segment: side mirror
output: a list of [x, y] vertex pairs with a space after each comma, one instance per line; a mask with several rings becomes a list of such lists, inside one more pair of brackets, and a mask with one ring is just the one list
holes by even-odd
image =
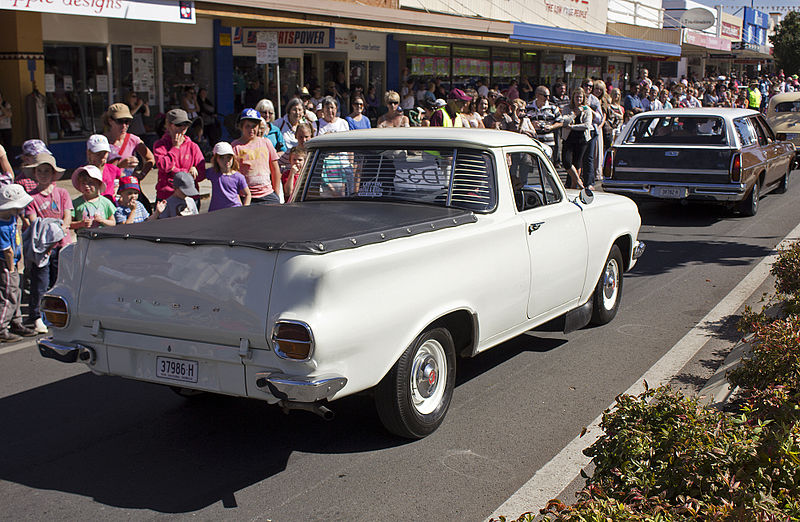
[[586, 205], [591, 204], [594, 198], [593, 191], [587, 188], [581, 190], [579, 196], [580, 202]]

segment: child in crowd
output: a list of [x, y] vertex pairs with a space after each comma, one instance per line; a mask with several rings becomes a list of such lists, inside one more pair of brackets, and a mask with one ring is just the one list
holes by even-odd
[[72, 176], [73, 186], [83, 195], [73, 200], [73, 219], [71, 228], [75, 229], [108, 226], [113, 226], [117, 223], [114, 218], [116, 207], [108, 198], [100, 196], [107, 189], [100, 169], [94, 165], [86, 165], [75, 170]]
[[121, 179], [118, 191], [118, 199], [117, 206], [114, 217], [117, 224], [126, 224], [139, 223], [147, 220], [151, 218], [150, 214], [142, 203], [138, 199], [141, 191], [138, 179], [134, 176], [126, 176]]
[[32, 200], [21, 185], [15, 184], [8, 184], [0, 188], [0, 249], [3, 255], [0, 276], [0, 342], [6, 343], [20, 340], [22, 336], [31, 336], [36, 335], [35, 331], [23, 326], [20, 310], [21, 291], [18, 265], [21, 257], [20, 236], [18, 217], [24, 209]]
[[213, 148], [212, 169], [206, 173], [207, 179], [211, 182], [212, 190], [209, 212], [219, 209], [249, 205], [251, 200], [251, 193], [244, 176], [238, 170], [238, 166], [232, 146], [226, 142], [219, 142]]
[[87, 141], [87, 163], [93, 165], [102, 171], [102, 180], [105, 186], [101, 194], [110, 200], [113, 206], [120, 180], [124, 175], [119, 167], [107, 162], [110, 152], [110, 145], [106, 136], [100, 134], [96, 134], [89, 137]]
[[193, 196], [198, 196], [199, 192], [195, 186], [194, 179], [188, 172], [178, 172], [174, 175], [172, 184], [174, 192], [168, 199], [159, 201], [153, 213], [157, 219], [173, 217], [194, 215], [198, 214], [198, 210], [193, 198]]
[[299, 145], [292, 148], [289, 153], [289, 167], [285, 169], [282, 175], [282, 181], [284, 190], [287, 200], [293, 193], [295, 186], [306, 160], [307, 155], [307, 151], [304, 146]]
[[47, 329], [39, 314], [39, 302], [43, 294], [55, 284], [57, 278], [59, 254], [62, 248], [70, 244], [71, 240], [69, 229], [71, 224], [73, 205], [67, 190], [56, 186], [55, 182], [65, 170], [57, 166], [55, 158], [48, 153], [39, 153], [30, 165], [37, 183], [37, 188], [31, 193], [32, 201], [26, 208], [25, 215], [28, 223], [32, 224], [36, 219], [54, 218], [62, 221], [64, 237], [50, 249], [50, 254], [42, 267], [26, 258], [26, 274], [30, 279], [30, 289], [28, 313], [28, 322], [34, 324], [35, 333], [46, 333]]
[[35, 190], [38, 184], [35, 179], [34, 172], [28, 167], [33, 163], [38, 154], [45, 153], [52, 156], [52, 154], [43, 142], [38, 139], [31, 139], [24, 142], [22, 146], [22, 153], [18, 157], [21, 161], [20, 169], [13, 182], [21, 185], [29, 194]]

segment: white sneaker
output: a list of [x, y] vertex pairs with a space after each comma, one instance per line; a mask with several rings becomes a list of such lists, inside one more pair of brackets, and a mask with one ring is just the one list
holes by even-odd
[[48, 331], [48, 327], [46, 326], [41, 318], [37, 318], [35, 321], [34, 325], [34, 329], [36, 333], [47, 333]]

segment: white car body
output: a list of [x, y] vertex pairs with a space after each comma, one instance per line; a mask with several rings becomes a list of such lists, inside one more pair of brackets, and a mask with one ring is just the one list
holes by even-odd
[[[509, 132], [448, 129], [383, 129], [326, 135], [309, 142], [311, 149], [349, 148], [354, 142], [404, 147], [411, 143], [479, 149], [495, 158], [496, 204], [493, 210], [468, 216], [468, 223], [325, 253], [257, 249], [239, 246], [178, 244], [167, 239], [156, 243], [133, 238], [81, 238], [61, 254], [59, 281], [49, 295], [63, 298], [69, 310], [69, 322], [64, 328], [52, 327], [53, 337], [39, 342], [42, 354], [62, 361], [85, 361], [93, 372], [278, 403], [289, 407], [330, 401], [377, 386], [417, 336], [432, 324], [449, 324], [459, 353], [470, 357], [590, 302], [614, 244], [622, 250], [624, 269], [631, 269], [644, 247], [636, 240], [641, 221], [635, 204], [625, 197], [598, 193], [588, 205], [580, 202], [577, 191], [565, 191], [540, 145], [527, 137]], [[524, 151], [542, 159], [561, 194], [561, 201], [529, 210], [518, 211], [505, 154]], [[313, 351], [307, 361], [286, 359], [274, 351], [272, 332], [278, 321], [299, 321], [313, 331]], [[197, 383], [158, 376], [157, 357], [197, 362]]]

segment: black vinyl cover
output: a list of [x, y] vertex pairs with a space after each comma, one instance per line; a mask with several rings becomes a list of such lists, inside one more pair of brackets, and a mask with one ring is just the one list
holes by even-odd
[[127, 225], [79, 230], [77, 235], [94, 240], [108, 238], [136, 239], [149, 241], [190, 245], [219, 245], [242, 246], [266, 250], [284, 250], [320, 254], [370, 244], [475, 222], [477, 218], [471, 211], [426, 205], [389, 202], [329, 200], [280, 205], [262, 205], [225, 209], [194, 216], [178, 217]]

